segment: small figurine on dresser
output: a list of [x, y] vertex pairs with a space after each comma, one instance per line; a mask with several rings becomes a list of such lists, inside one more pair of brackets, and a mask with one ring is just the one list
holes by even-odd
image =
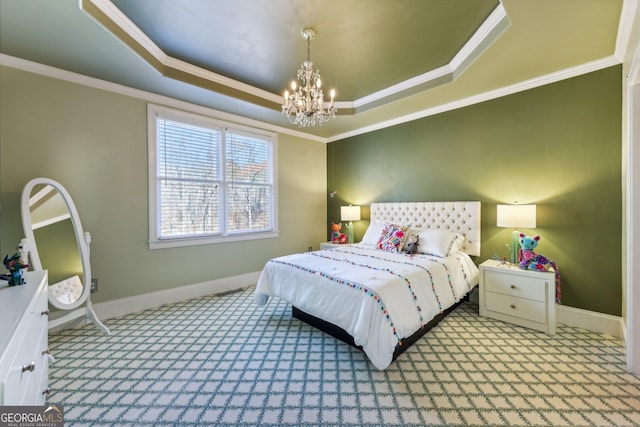
[[9, 270], [8, 281], [8, 286], [14, 286], [26, 283], [23, 278], [23, 270], [29, 266], [22, 260], [20, 253], [16, 253], [10, 257], [7, 254], [4, 259], [4, 264], [6, 269]]

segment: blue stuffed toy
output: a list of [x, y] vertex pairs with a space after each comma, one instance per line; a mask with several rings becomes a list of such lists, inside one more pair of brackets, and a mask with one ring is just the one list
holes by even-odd
[[541, 261], [538, 256], [534, 251], [538, 244], [540, 238], [539, 236], [529, 237], [520, 232], [520, 237], [519, 241], [521, 248], [518, 254], [519, 267], [523, 269], [543, 271], [547, 270], [549, 266], [545, 266]]
[[556, 296], [556, 302], [561, 303], [561, 283], [560, 272], [555, 262], [547, 258], [543, 255], [535, 253], [534, 250], [538, 245], [540, 238], [539, 236], [529, 237], [520, 232], [520, 237], [519, 241], [521, 248], [518, 254], [519, 267], [526, 270], [543, 271], [547, 271], [552, 268], [555, 272]]
[[10, 257], [7, 254], [4, 259], [4, 264], [7, 270], [9, 270], [10, 274], [8, 281], [8, 286], [14, 286], [18, 285], [25, 284], [25, 280], [23, 278], [23, 269], [28, 267], [21, 258], [21, 253], [17, 253]]

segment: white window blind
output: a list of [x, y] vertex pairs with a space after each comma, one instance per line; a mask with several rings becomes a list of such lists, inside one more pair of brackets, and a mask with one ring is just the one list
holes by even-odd
[[210, 120], [150, 106], [150, 145], [150, 183], [154, 183], [150, 192], [150, 244], [161, 243], [155, 247], [178, 245], [197, 244], [228, 240], [238, 240], [238, 236], [245, 238], [273, 237], [267, 234], [277, 232], [275, 224], [274, 143], [271, 136], [240, 129], [229, 128]]
[[226, 132], [226, 153], [227, 219], [230, 232], [262, 231], [271, 229], [272, 193], [273, 176], [271, 164], [272, 156], [271, 144], [266, 141], [237, 133]]

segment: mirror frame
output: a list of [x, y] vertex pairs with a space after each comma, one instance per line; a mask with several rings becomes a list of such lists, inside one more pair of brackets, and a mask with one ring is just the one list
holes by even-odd
[[43, 270], [37, 247], [32, 226], [30, 206], [31, 193], [34, 188], [39, 185], [47, 185], [58, 191], [66, 204], [70, 215], [80, 255], [83, 272], [83, 288], [80, 297], [72, 303], [67, 304], [60, 301], [49, 294], [49, 302], [55, 307], [62, 310], [69, 310], [77, 308], [86, 302], [90, 294], [90, 283], [92, 279], [90, 261], [89, 246], [90, 236], [85, 235], [78, 213], [77, 209], [70, 195], [64, 187], [58, 182], [48, 178], [35, 178], [28, 182], [23, 190], [21, 200], [21, 210], [24, 234], [29, 243], [29, 247], [30, 267], [35, 271]]

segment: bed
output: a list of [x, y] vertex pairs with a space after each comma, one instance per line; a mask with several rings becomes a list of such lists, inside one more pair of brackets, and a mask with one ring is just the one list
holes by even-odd
[[[341, 245], [330, 249], [294, 254], [273, 259], [267, 262], [256, 285], [255, 298], [259, 305], [265, 305], [270, 297], [278, 297], [291, 303], [293, 316], [363, 350], [373, 365], [381, 371], [461, 302], [478, 283], [478, 270], [471, 257], [480, 255], [480, 201], [462, 202], [430, 202], [372, 203], [370, 207], [370, 224], [359, 244]], [[406, 254], [406, 237], [410, 235], [418, 235], [418, 253]]]

